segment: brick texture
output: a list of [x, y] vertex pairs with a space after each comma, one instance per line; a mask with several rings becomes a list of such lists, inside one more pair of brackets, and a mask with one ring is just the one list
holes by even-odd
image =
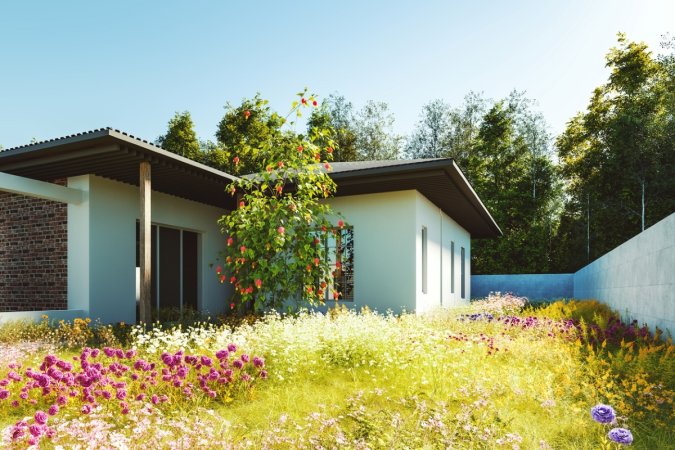
[[[0, 192], [0, 312], [28, 310], [48, 310], [67, 309], [67, 204], [3, 192]], [[66, 179], [54, 180], [54, 184], [65, 185]]]

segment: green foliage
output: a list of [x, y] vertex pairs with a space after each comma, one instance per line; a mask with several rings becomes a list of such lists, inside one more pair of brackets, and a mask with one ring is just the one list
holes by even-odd
[[[335, 146], [333, 154], [333, 161], [337, 162], [350, 161], [355, 161], [358, 155], [356, 143], [356, 134], [354, 128], [354, 116], [352, 103], [347, 101], [344, 96], [337, 94], [332, 94], [321, 103], [320, 108], [314, 109], [308, 121], [308, 133], [311, 134], [314, 130], [321, 129], [326, 129], [331, 130], [331, 136], [329, 136]], [[322, 147], [328, 147], [328, 145], [322, 145]]]
[[[608, 81], [594, 91], [587, 109], [572, 119], [564, 132], [556, 141], [562, 172], [568, 185], [567, 199], [557, 239], [556, 263], [562, 270], [574, 270], [600, 256], [675, 210], [675, 131], [675, 103], [674, 99], [675, 75], [672, 52], [655, 58], [644, 43], [630, 42], [623, 34], [619, 34], [617, 47], [611, 49], [606, 58], [607, 64], [611, 71]], [[672, 50], [672, 43], [665, 43], [664, 48]]]
[[402, 141], [402, 137], [395, 134], [393, 130], [394, 118], [393, 114], [389, 112], [388, 104], [381, 102], [377, 102], [370, 100], [365, 105], [356, 115], [354, 123], [354, 130], [356, 138], [356, 147], [358, 160], [389, 160], [398, 158], [401, 150]]
[[521, 94], [513, 92], [508, 99], [497, 102], [489, 109], [483, 118], [476, 141], [466, 163], [466, 173], [474, 188], [505, 234], [496, 240], [478, 240], [473, 242], [472, 255], [472, 273], [527, 273], [548, 272], [550, 268], [550, 243], [556, 220], [555, 205], [561, 192], [555, 178], [555, 168], [550, 157], [550, 145], [545, 123], [540, 115], [532, 112], [532, 101], [528, 100]]
[[271, 110], [268, 100], [262, 99], [259, 93], [252, 99], [243, 99], [240, 105], [236, 106], [227, 103], [225, 114], [218, 125], [216, 133], [217, 145], [213, 146], [207, 154], [205, 159], [206, 163], [228, 173], [247, 174], [259, 172], [265, 169], [268, 156], [264, 150], [276, 145], [291, 146], [299, 139], [292, 131], [282, 129], [287, 119]]
[[157, 139], [157, 144], [164, 149], [190, 159], [198, 161], [201, 159], [202, 155], [192, 119], [188, 110], [181, 113], [176, 112], [173, 118], [169, 121], [168, 126], [167, 133]]
[[[281, 130], [270, 130], [265, 139], [239, 140], [235, 148], [238, 153], [232, 158], [234, 173], [244, 160], [247, 167], [259, 166], [263, 169], [255, 175], [241, 178], [232, 188], [231, 194], [238, 196], [238, 207], [219, 221], [227, 240], [228, 250], [223, 257], [227, 270], [217, 269], [222, 281], [234, 285], [234, 295], [237, 302], [245, 303], [251, 300], [256, 310], [266, 307], [281, 307], [284, 301], [294, 299], [299, 303], [323, 303], [327, 289], [332, 285], [332, 275], [326, 256], [326, 250], [322, 244], [336, 226], [344, 226], [342, 219], [336, 224], [331, 221], [334, 216], [328, 204], [322, 201], [334, 194], [335, 184], [327, 173], [331, 165], [322, 158], [322, 153], [330, 159], [331, 153], [319, 144], [332, 146], [332, 130], [315, 128], [307, 139], [292, 137]], [[302, 110], [317, 102], [303, 91], [289, 114], [300, 115]], [[266, 111], [265, 102], [259, 101], [256, 106]], [[251, 116], [242, 120], [251, 120], [257, 112], [251, 111]]]

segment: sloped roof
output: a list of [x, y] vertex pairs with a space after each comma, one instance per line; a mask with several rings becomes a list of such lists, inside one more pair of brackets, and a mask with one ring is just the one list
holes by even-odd
[[454, 160], [450, 158], [439, 158], [435, 159], [340, 162], [332, 163], [331, 177], [337, 184], [336, 196], [343, 196], [416, 189], [470, 233], [473, 238], [492, 238], [500, 236], [502, 232]]
[[[93, 174], [138, 186], [140, 161], [149, 161], [152, 165], [152, 182], [153, 190], [227, 209], [234, 208], [234, 199], [224, 191], [237, 177], [167, 151], [151, 143], [121, 131], [108, 127], [48, 140], [0, 151], [0, 171], [12, 174], [45, 181], [86, 174]], [[453, 159], [436, 159], [341, 162], [332, 163], [329, 174], [337, 185], [336, 196], [342, 196], [416, 189], [468, 231], [474, 238], [497, 237], [502, 232]]]
[[152, 184], [153, 190], [223, 208], [232, 209], [234, 202], [231, 196], [225, 193], [225, 189], [236, 177], [162, 149], [149, 142], [115, 129], [107, 127], [8, 149], [0, 152], [0, 171], [12, 174], [45, 181], [86, 174], [93, 174], [134, 185], [139, 185], [139, 163], [144, 160], [152, 163]]

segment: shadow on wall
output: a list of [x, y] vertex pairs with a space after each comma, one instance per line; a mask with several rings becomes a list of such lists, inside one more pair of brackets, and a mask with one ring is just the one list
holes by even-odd
[[621, 314], [623, 321], [637, 320], [675, 335], [675, 212], [667, 217], [573, 274], [526, 274], [504, 275], [475, 275], [471, 277], [472, 297], [485, 297], [491, 292], [510, 292], [516, 295], [528, 297], [531, 301], [565, 298], [596, 299], [606, 304]]

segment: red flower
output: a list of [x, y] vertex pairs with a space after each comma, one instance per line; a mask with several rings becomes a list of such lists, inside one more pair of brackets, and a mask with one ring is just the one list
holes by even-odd
[[234, 276], [233, 275], [230, 279], [230, 283], [233, 284], [236, 282], [236, 277]]
[[323, 294], [323, 290], [319, 289], [317, 292], [318, 296], [322, 296]]
[[269, 173], [272, 173], [273, 168], [271, 167], [273, 166], [269, 165], [266, 167], [266, 171]]
[[307, 271], [310, 272], [311, 272], [312, 268], [311, 265], [308, 264], [307, 267]]
[[326, 226], [322, 226], [321, 229], [323, 232], [326, 232], [327, 230]]
[[297, 148], [298, 152], [302, 152], [303, 150], [303, 146], [301, 145], [297, 145], [299, 146]]
[[[232, 259], [229, 255], [226, 259], [227, 264], [228, 263], [231, 263], [232, 261]], [[231, 244], [232, 243], [228, 244], [231, 245]]]
[[329, 154], [333, 153], [334, 149], [332, 147], [328, 147], [326, 150]]
[[238, 164], [240, 160], [238, 156], [235, 156], [233, 159], [234, 164], [237, 165], [238, 165]]
[[231, 303], [230, 304], [230, 308], [232, 311], [235, 307], [235, 303], [233, 302]]
[[283, 186], [279, 184], [279, 185], [276, 186], [276, 190], [278, 194], [281, 194], [283, 189]]
[[226, 278], [226, 276], [224, 275], [220, 275], [220, 283], [224, 283]]
[[339, 294], [336, 290], [336, 292], [333, 292], [333, 297], [337, 302], [339, 295]]
[[336, 268], [339, 269], [341, 268], [341, 263], [340, 261], [336, 261]]
[[316, 153], [314, 156], [315, 156], [315, 160], [318, 161], [320, 161], [321, 158], [320, 153]]
[[246, 250], [246, 247], [242, 245], [240, 248], [240, 250], [243, 254]]
[[318, 238], [314, 238], [314, 244], [317, 245], [321, 242], [320, 241]]
[[244, 115], [245, 119], [248, 119], [249, 118], [251, 114], [250, 111], [246, 110], [245, 112], [244, 110]]
[[232, 237], [228, 237], [227, 241], [227, 245], [230, 246], [233, 244], [233, 239]]
[[222, 268], [220, 265], [216, 267], [216, 274], [220, 275], [222, 272]]
[[278, 227], [277, 232], [278, 230], [278, 233], [283, 235], [285, 232], [285, 228], [283, 226], [279, 226], [281, 227]]
[[321, 286], [324, 290], [325, 289], [327, 285], [325, 281], [323, 281], [321, 282]]
[[338, 222], [338, 226], [339, 228], [343, 228], [344, 226], [344, 222], [343, 220], [339, 220]]
[[310, 293], [314, 292], [313, 291], [313, 287], [312, 286], [308, 286], [307, 288], [307, 292]]
[[279, 161], [277, 165], [278, 165], [279, 168], [282, 168], [284, 165], [283, 161]]
[[240, 201], [239, 206], [240, 208], [244, 208], [245, 204], [245, 202], [244, 201]]
[[331, 169], [331, 165], [327, 162], [324, 164], [324, 168], [328, 171]]
[[262, 280], [260, 279], [256, 279], [255, 282], [256, 287], [259, 289], [261, 288], [262, 284]]
[[312, 105], [316, 107], [318, 104], [319, 103], [315, 100], [313, 100], [312, 103]]
[[302, 99], [301, 97], [301, 101], [303, 105], [306, 105], [307, 104], [307, 100], [303, 97]]
[[318, 266], [320, 261], [319, 258], [314, 258], [314, 262], [315, 266]]
[[246, 293], [249, 294], [253, 292], [253, 288], [254, 287], [250, 286], [246, 289]]

